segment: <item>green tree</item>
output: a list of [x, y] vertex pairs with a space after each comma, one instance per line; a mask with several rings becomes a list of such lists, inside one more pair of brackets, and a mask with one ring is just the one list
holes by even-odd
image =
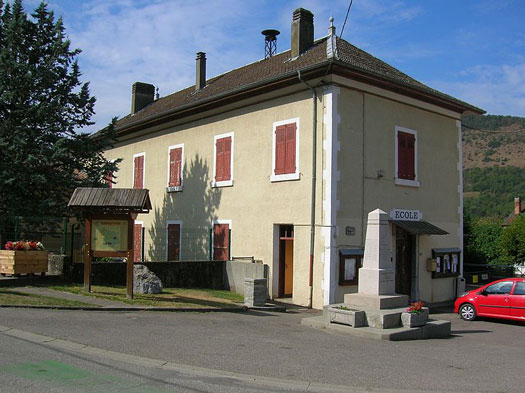
[[69, 197], [77, 186], [91, 187], [102, 186], [102, 180], [110, 172], [116, 172], [118, 162], [110, 162], [103, 157], [102, 152], [112, 145], [115, 136], [114, 121], [94, 138], [79, 130], [94, 123], [90, 120], [94, 112], [95, 98], [90, 96], [89, 83], [82, 83], [77, 58], [81, 51], [70, 47], [61, 18], [55, 19], [53, 12], [48, 11], [46, 4], [42, 2], [29, 17], [23, 8], [21, 0], [16, 0], [11, 4], [0, 1], [0, 208], [0, 232], [9, 222], [9, 216], [45, 216], [64, 215]]
[[500, 244], [504, 262], [508, 264], [525, 264], [525, 215], [521, 215], [512, 221], [512, 223], [506, 228], [505, 228], [502, 235]]
[[470, 260], [466, 262], [489, 263], [496, 264], [501, 261], [501, 255], [500, 240], [502, 235], [503, 229], [501, 225], [501, 221], [495, 218], [482, 218], [473, 223], [469, 222], [468, 237], [465, 237], [467, 255], [474, 259], [474, 261]]

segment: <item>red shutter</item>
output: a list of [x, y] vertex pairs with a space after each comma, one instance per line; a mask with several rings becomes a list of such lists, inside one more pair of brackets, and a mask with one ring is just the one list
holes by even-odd
[[286, 128], [284, 125], [276, 127], [275, 134], [275, 175], [284, 174], [285, 172], [286, 144]]
[[170, 170], [169, 183], [169, 187], [177, 187], [181, 186], [182, 173], [181, 168], [182, 170], [182, 148], [179, 148], [170, 150]]
[[397, 177], [401, 179], [415, 180], [415, 135], [408, 133], [398, 132], [398, 172]]
[[223, 165], [223, 180], [231, 180], [231, 156], [232, 152], [231, 147], [232, 142], [231, 137], [226, 137], [228, 138], [224, 138], [224, 144]]
[[407, 157], [407, 179], [411, 180], [415, 180], [415, 135], [411, 134], [408, 134], [407, 137], [407, 153], [406, 151]]
[[178, 261], [180, 253], [180, 224], [168, 224], [168, 261]]
[[294, 123], [286, 125], [286, 142], [285, 163], [285, 173], [295, 173], [296, 167], [296, 125], [297, 124]]
[[140, 262], [142, 259], [142, 225], [140, 224], [134, 224], [134, 242], [133, 246], [134, 252], [134, 256], [133, 261], [136, 262]]
[[214, 224], [213, 229], [213, 260], [228, 260], [228, 255], [229, 233], [229, 224]]
[[133, 188], [143, 189], [143, 180], [144, 160], [144, 156], [136, 156], [134, 160], [134, 183]]
[[216, 171], [215, 181], [217, 182], [225, 180], [224, 179], [224, 164], [223, 166], [224, 158], [224, 139], [218, 139], [216, 142], [216, 161], [215, 165]]

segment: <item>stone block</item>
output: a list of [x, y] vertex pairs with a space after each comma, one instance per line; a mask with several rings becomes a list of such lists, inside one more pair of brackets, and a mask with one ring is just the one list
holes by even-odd
[[267, 296], [267, 278], [247, 278], [244, 282], [245, 291], [244, 300], [244, 304], [248, 307], [252, 307], [263, 306], [266, 304]]

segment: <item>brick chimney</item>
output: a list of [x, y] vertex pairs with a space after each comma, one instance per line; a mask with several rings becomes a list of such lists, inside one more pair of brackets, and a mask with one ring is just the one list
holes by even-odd
[[196, 62], [196, 77], [195, 90], [198, 91], [205, 87], [206, 83], [206, 54], [203, 52], [199, 52], [197, 53]]
[[133, 115], [150, 104], [154, 101], [155, 89], [154, 85], [146, 83], [140, 82], [135, 82], [132, 86], [131, 114]]
[[520, 215], [521, 211], [521, 201], [520, 197], [516, 197], [514, 198], [515, 206], [515, 212], [514, 210], [515, 215]]
[[293, 13], [293, 18], [291, 28], [291, 57], [294, 58], [305, 52], [313, 46], [314, 38], [314, 33], [313, 14], [309, 11], [302, 8], [298, 8]]

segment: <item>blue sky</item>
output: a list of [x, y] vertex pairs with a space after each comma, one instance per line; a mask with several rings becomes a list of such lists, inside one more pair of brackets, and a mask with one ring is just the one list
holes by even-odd
[[[136, 80], [158, 85], [160, 94], [164, 96], [193, 84], [195, 80], [195, 55], [199, 50], [207, 53], [207, 76], [211, 77], [256, 61], [264, 57], [264, 37], [260, 34], [263, 29], [274, 28], [281, 31], [277, 43], [279, 52], [290, 48], [290, 26], [293, 10], [301, 6], [314, 12], [315, 38], [326, 36], [330, 17], [334, 15], [338, 35], [341, 31], [349, 0], [146, 0], [49, 0], [48, 5], [58, 16], [62, 16], [73, 47], [83, 49], [79, 61], [84, 81], [90, 81], [91, 92], [97, 99], [95, 125], [87, 131], [94, 131], [105, 126], [113, 116], [122, 117], [129, 113], [131, 86]], [[525, 116], [525, 0], [354, 0], [344, 32], [343, 38], [429, 86], [464, 100], [485, 110], [490, 114]], [[24, 0], [25, 9], [31, 12], [40, 1]]]

